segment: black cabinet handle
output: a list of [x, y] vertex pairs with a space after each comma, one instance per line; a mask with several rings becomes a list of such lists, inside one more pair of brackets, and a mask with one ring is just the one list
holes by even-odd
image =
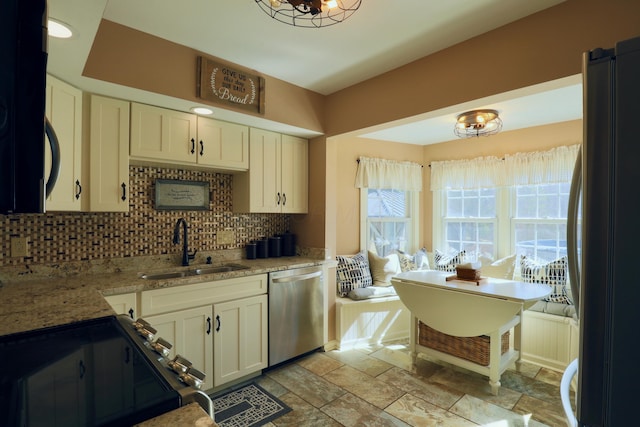
[[286, 194], [284, 193], [282, 193], [283, 200], [282, 205], [285, 206], [286, 204]]
[[217, 314], [216, 319], [217, 323], [216, 332], [219, 332], [220, 330], [221, 325], [220, 316], [218, 315]]
[[134, 320], [134, 309], [132, 308], [130, 308], [128, 312], [132, 320], [133, 318]]
[[195, 141], [192, 137], [191, 142], [191, 153], [194, 154], [195, 152]]
[[204, 144], [202, 140], [200, 140], [200, 156], [203, 156], [204, 148]]
[[82, 191], [82, 188], [80, 184], [79, 180], [76, 180], [76, 189], [77, 189], [75, 197], [77, 199], [79, 199], [80, 196]]
[[281, 205], [280, 204], [281, 197], [279, 191], [277, 194], [277, 205]]
[[79, 378], [82, 379], [83, 379], [86, 372], [86, 368], [83, 361], [81, 359], [79, 362]]
[[207, 322], [207, 329], [206, 333], [209, 335], [211, 332], [211, 318], [209, 317], [208, 316], [206, 320]]
[[124, 182], [121, 184], [122, 190], [122, 198], [121, 196], [122, 201], [125, 201], [126, 199], [126, 185]]
[[127, 365], [130, 361], [130, 347], [127, 346], [125, 349], [125, 362]]

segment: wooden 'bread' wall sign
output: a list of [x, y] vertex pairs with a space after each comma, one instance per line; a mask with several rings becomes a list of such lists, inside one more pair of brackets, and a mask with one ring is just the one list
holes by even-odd
[[199, 56], [197, 60], [198, 77], [197, 84], [197, 96], [201, 99], [234, 106], [264, 115], [264, 79], [257, 75], [240, 70], [210, 59]]

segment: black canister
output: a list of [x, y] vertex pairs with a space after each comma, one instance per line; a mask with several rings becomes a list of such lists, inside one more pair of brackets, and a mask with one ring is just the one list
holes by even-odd
[[295, 244], [296, 246], [296, 235], [289, 232], [285, 232], [287, 233], [281, 235], [282, 256], [296, 256]]
[[269, 256], [272, 257], [280, 257], [281, 255], [281, 238], [277, 236], [276, 236], [268, 238], [269, 244]]
[[256, 245], [256, 252], [257, 258], [266, 258], [269, 256], [268, 245], [268, 240], [266, 239], [261, 239], [263, 240], [259, 240], [255, 241]]
[[246, 259], [256, 259], [257, 255], [257, 247], [256, 243], [248, 243], [245, 245], [246, 255]]

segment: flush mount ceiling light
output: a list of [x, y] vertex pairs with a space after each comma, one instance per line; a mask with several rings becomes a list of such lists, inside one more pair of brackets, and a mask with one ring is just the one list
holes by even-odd
[[339, 23], [347, 19], [360, 7], [362, 0], [255, 0], [256, 4], [266, 13], [273, 18], [279, 21], [293, 26], [315, 28], [325, 27]]
[[48, 35], [57, 38], [62, 38], [64, 39], [72, 37], [73, 33], [70, 26], [67, 24], [52, 18], [48, 18]]
[[502, 129], [502, 121], [499, 117], [497, 110], [488, 109], [474, 110], [463, 113], [457, 116], [457, 121], [453, 132], [459, 137], [463, 138], [485, 136], [496, 134]]

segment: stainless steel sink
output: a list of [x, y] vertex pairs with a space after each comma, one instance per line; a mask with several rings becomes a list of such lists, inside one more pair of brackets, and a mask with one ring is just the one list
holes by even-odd
[[249, 267], [238, 264], [223, 264], [225, 265], [216, 266], [204, 267], [196, 269], [196, 274], [210, 274], [217, 273], [234, 271], [248, 269]]
[[187, 277], [199, 274], [194, 270], [186, 270], [184, 271], [157, 273], [142, 274], [140, 277], [147, 280], [158, 280]]
[[224, 264], [222, 265], [202, 267], [188, 270], [165, 272], [151, 273], [145, 273], [140, 276], [142, 279], [151, 280], [161, 280], [179, 278], [187, 277], [197, 275], [213, 274], [247, 269], [250, 267], [238, 264]]

